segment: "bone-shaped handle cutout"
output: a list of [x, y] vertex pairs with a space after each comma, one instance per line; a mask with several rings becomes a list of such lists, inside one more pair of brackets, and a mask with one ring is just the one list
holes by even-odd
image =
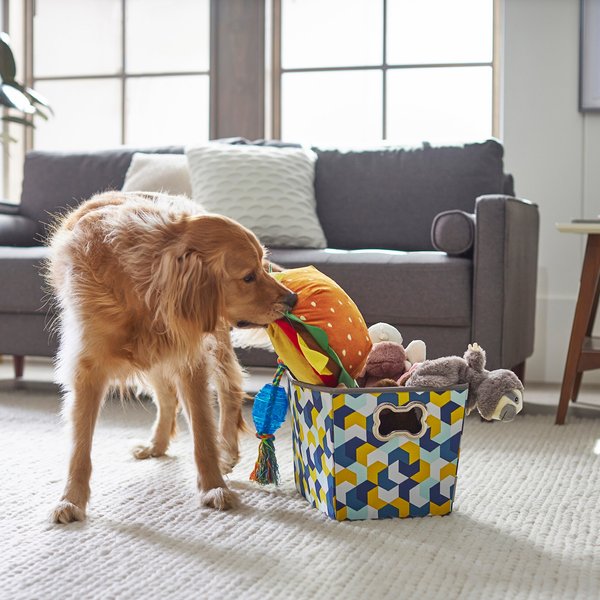
[[427, 429], [427, 425], [426, 421], [428, 414], [424, 405], [418, 402], [411, 402], [402, 406], [396, 406], [390, 403], [380, 404], [374, 412], [374, 421], [373, 432], [375, 437], [381, 441], [387, 441], [393, 437], [397, 436], [419, 438], [423, 436]]

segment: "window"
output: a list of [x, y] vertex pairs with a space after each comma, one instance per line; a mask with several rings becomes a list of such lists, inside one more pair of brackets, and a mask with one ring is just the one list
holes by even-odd
[[63, 150], [108, 148], [123, 144], [141, 146], [182, 144], [209, 138], [209, 0], [45, 0], [36, 0], [33, 21], [32, 52], [33, 87], [48, 98], [56, 115], [46, 122], [38, 122], [33, 137], [33, 148]]
[[[49, 98], [56, 115], [46, 122], [37, 119], [35, 132], [14, 124], [3, 126], [19, 142], [4, 146], [4, 197], [18, 202], [24, 153], [31, 148], [54, 150], [94, 150], [123, 144], [141, 146], [170, 145], [240, 135], [254, 139], [261, 136], [318, 144], [368, 144], [387, 140], [392, 143], [441, 142], [498, 135], [498, 51], [494, 41], [494, 20], [501, 0], [247, 0], [229, 3], [218, 0], [2, 0], [5, 29], [11, 34], [20, 79]], [[272, 27], [265, 37], [265, 9]]]
[[308, 143], [355, 144], [375, 143], [383, 139], [396, 143], [439, 142], [486, 138], [493, 134], [493, 76], [494, 0], [320, 0], [273, 0], [273, 137]]

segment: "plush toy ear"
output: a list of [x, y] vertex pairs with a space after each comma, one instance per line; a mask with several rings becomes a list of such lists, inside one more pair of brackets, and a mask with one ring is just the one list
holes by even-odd
[[405, 349], [407, 358], [408, 361], [412, 364], [423, 362], [426, 360], [426, 346], [424, 341], [420, 340], [412, 340]]

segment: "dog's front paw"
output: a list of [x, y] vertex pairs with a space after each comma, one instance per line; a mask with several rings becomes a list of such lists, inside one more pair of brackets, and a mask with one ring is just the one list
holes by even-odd
[[51, 513], [51, 522], [59, 524], [67, 524], [76, 521], [83, 521], [85, 518], [85, 510], [67, 500], [61, 500]]
[[139, 444], [135, 445], [132, 449], [132, 453], [135, 458], [140, 460], [145, 459], [152, 457], [157, 457], [164, 456], [166, 452], [166, 449], [160, 448], [153, 444], [149, 443], [150, 444]]
[[239, 499], [236, 493], [226, 487], [219, 487], [200, 492], [200, 501], [202, 506], [205, 506], [219, 510], [228, 510], [239, 506]]

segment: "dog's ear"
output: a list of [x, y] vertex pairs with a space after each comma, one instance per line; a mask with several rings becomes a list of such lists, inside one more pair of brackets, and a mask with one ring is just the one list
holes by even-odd
[[202, 256], [197, 250], [187, 249], [184, 253], [179, 255], [177, 259], [177, 277], [180, 290], [180, 310], [183, 317], [200, 324], [203, 330], [209, 332], [214, 331], [220, 318], [224, 316], [224, 297], [220, 264], [220, 257]]
[[202, 256], [199, 251], [176, 244], [164, 252], [155, 270], [152, 283], [148, 291], [149, 297], [155, 298], [155, 307], [167, 325], [175, 318], [183, 318], [199, 325], [204, 332], [213, 332], [220, 318], [224, 315], [224, 297], [218, 262], [220, 257]]

